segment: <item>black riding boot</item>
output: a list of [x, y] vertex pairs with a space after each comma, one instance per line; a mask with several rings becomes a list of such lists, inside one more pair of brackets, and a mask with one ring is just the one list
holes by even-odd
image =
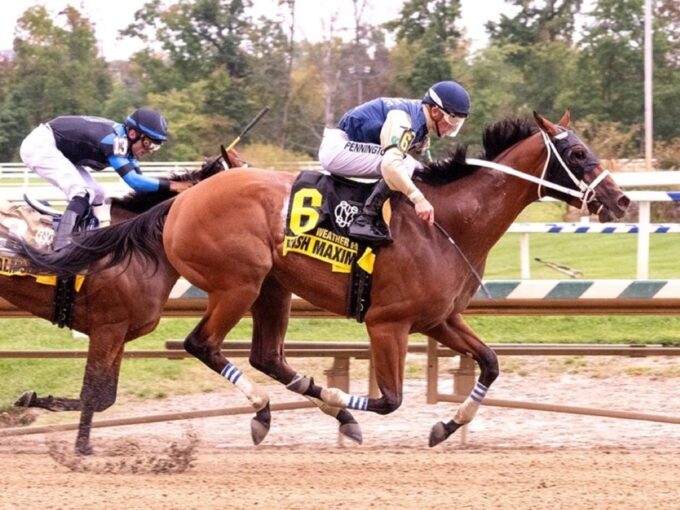
[[90, 207], [88, 199], [82, 196], [75, 196], [69, 203], [61, 218], [58, 226], [55, 232], [53, 242], [53, 249], [56, 251], [70, 244], [74, 230], [86, 216]]
[[375, 186], [365, 203], [362, 212], [356, 216], [349, 228], [349, 237], [370, 243], [374, 245], [382, 245], [391, 243], [392, 239], [390, 236], [389, 228], [383, 220], [381, 212], [383, 204], [390, 196], [392, 192], [382, 178]]

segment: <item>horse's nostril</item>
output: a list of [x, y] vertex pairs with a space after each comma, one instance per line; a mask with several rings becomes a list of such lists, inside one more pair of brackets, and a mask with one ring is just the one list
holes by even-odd
[[622, 209], [627, 209], [631, 202], [631, 200], [625, 195], [621, 195], [617, 201], [617, 205]]

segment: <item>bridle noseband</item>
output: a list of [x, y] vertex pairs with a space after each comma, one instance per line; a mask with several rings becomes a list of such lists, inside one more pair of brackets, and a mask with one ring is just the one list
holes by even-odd
[[[547, 151], [547, 155], [540, 178], [536, 177], [499, 163], [473, 158], [466, 158], [466, 164], [489, 168], [538, 184], [538, 199], [546, 195], [541, 193], [542, 188], [549, 188], [564, 194], [575, 197], [581, 201], [582, 210], [587, 210], [588, 206], [596, 197], [596, 187], [611, 173], [606, 169], [589, 184], [575, 176], [573, 172], [564, 161], [563, 156], [569, 149], [575, 145], [587, 146], [572, 132], [564, 128], [552, 139], [544, 130], [540, 130], [543, 142]], [[491, 295], [480, 276], [462, 251], [445, 229], [435, 222], [436, 227], [456, 249], [479, 283], [486, 296], [491, 299]], [[552, 182], [545, 179], [548, 170], [553, 169], [557, 164], [561, 167], [577, 188], [573, 189]], [[586, 159], [581, 166], [584, 170], [583, 175], [601, 163], [588, 149]], [[605, 206], [600, 205], [600, 210]]]
[[[554, 142], [545, 131], [541, 130], [540, 132], [548, 154], [541, 175], [541, 182], [538, 187], [538, 195], [539, 199], [546, 195], [541, 194], [542, 187], [549, 187], [544, 184], [546, 176], [549, 170], [558, 165], [563, 169], [581, 193], [579, 194], [568, 193], [575, 196], [582, 201], [582, 210], [586, 209], [589, 203], [595, 199], [596, 187], [610, 174], [609, 170], [605, 170], [595, 179], [589, 184], [582, 179], [578, 179], [564, 161], [563, 156], [569, 149], [575, 145], [580, 145], [586, 148], [585, 144], [572, 132], [564, 128], [561, 132], [554, 136]], [[600, 164], [599, 160], [588, 149], [584, 164], [580, 166], [584, 168], [584, 176], [592, 168], [596, 167]]]
[[[561, 155], [574, 145], [579, 144], [586, 147], [577, 136], [565, 129], [554, 137], [555, 143], [546, 132], [540, 130], [541, 136], [547, 151], [547, 157], [540, 177], [536, 177], [499, 163], [473, 158], [467, 158], [466, 163], [470, 165], [479, 166], [496, 170], [538, 184], [538, 199], [546, 195], [541, 193], [542, 188], [548, 188], [581, 200], [583, 210], [587, 209], [588, 204], [595, 199], [596, 188], [610, 173], [607, 169], [588, 185], [583, 179], [578, 179], [564, 161]], [[544, 179], [551, 165], [560, 165], [578, 189], [569, 188]], [[598, 161], [589, 150], [584, 169], [584, 175], [589, 168], [599, 165]]]

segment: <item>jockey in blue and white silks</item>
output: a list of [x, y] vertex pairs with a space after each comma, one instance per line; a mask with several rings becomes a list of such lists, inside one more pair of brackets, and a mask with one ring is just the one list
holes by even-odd
[[470, 112], [470, 98], [466, 90], [458, 82], [444, 81], [433, 85], [422, 100], [394, 98], [377, 98], [354, 108], [346, 113], [335, 128], [326, 128], [319, 151], [319, 159], [323, 168], [331, 173], [347, 177], [380, 178], [364, 207], [362, 213], [356, 216], [349, 230], [350, 237], [377, 244], [385, 244], [391, 241], [387, 227], [380, 218], [381, 207], [392, 191], [398, 191], [406, 195], [414, 204], [417, 215], [431, 225], [434, 221], [434, 211], [432, 206], [412, 181], [413, 172], [422, 166], [411, 154], [419, 154], [429, 146], [429, 133], [433, 132], [438, 136], [456, 136]]

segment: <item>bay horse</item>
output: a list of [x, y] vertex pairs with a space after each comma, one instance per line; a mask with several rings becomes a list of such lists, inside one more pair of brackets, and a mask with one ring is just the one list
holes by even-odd
[[[55, 411], [81, 411], [75, 450], [83, 454], [91, 453], [90, 432], [94, 412], [101, 412], [115, 403], [120, 368], [125, 343], [149, 333], [155, 329], [171, 290], [180, 275], [161, 256], [154, 274], [144, 265], [132, 261], [124, 273], [110, 271], [93, 274], [86, 278], [81, 289], [75, 296], [72, 328], [89, 336], [88, 352], [80, 398], [38, 397], [33, 391], [22, 395], [21, 405], [28, 407], [39, 407]], [[0, 276], [0, 296], [21, 309], [48, 320], [52, 319], [55, 287], [39, 283], [31, 276]], [[157, 204], [173, 198], [177, 194], [171, 191], [156, 193], [131, 193], [122, 198], [111, 198], [111, 223], [115, 224], [134, 217]], [[218, 158], [207, 160], [200, 170], [170, 176], [170, 180], [198, 183], [224, 169]]]
[[630, 202], [591, 151], [568, 127], [570, 118], [567, 111], [557, 125], [534, 112], [534, 120], [507, 119], [487, 127], [483, 134], [484, 160], [496, 162], [493, 169], [466, 163], [464, 147], [445, 160], [429, 164], [415, 176], [420, 189], [433, 205], [439, 229], [430, 227], [416, 216], [409, 201], [399, 194], [391, 197], [391, 229], [394, 243], [380, 249], [374, 266], [370, 307], [365, 316], [380, 398], [350, 395], [336, 388], [324, 388], [292, 368], [286, 360], [284, 344], [292, 293], [318, 306], [338, 314], [344, 314], [349, 275], [332, 272], [325, 263], [295, 252], [283, 255], [284, 226], [294, 175], [264, 170], [230, 170], [186, 191], [171, 203], [164, 203], [128, 222], [84, 235], [77, 244], [55, 255], [28, 250], [35, 268], [70, 275], [89, 268], [106, 268], [137, 261], [140, 254], [152, 263], [167, 260], [176, 271], [208, 294], [207, 312], [184, 342], [185, 349], [255, 399], [260, 408], [252, 422], [268, 428], [260, 413], [268, 409], [268, 397], [220, 352], [226, 334], [250, 309], [253, 322], [250, 364], [285, 385], [290, 390], [335, 408], [363, 410], [383, 414], [391, 413], [402, 404], [404, 369], [409, 333], [421, 333], [476, 361], [481, 370], [476, 386], [449, 421], [436, 423], [429, 434], [430, 447], [444, 441], [459, 427], [471, 421], [499, 372], [497, 356], [465, 322], [462, 315], [480, 284], [488, 253], [525, 207], [545, 194], [598, 213], [602, 222], [623, 215]]

